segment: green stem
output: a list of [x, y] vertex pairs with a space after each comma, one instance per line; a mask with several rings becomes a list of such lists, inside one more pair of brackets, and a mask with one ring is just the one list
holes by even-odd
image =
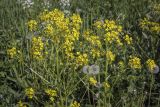
[[150, 102], [152, 90], [154, 80], [153, 82], [154, 77], [153, 79], [153, 74], [151, 74], [151, 80], [150, 89], [149, 96], [148, 107], [150, 107]]
[[[99, 99], [98, 102], [98, 107], [101, 107], [100, 101], [100, 97], [97, 99]], [[99, 72], [98, 78], [99, 84], [100, 82], [100, 74]], [[100, 95], [100, 88], [98, 88], [99, 93]]]
[[58, 82], [60, 82], [60, 81], [59, 68], [59, 63], [58, 65], [59, 60], [58, 62], [59, 58], [58, 53], [58, 49], [56, 47], [56, 69], [58, 78]]
[[[105, 78], [107, 77], [108, 74], [108, 61], [107, 58], [106, 58], [106, 70], [105, 70]], [[104, 100], [105, 100], [104, 102], [104, 105], [106, 107], [106, 103], [107, 103], [106, 100], [108, 99], [106, 98], [107, 96], [104, 96], [105, 99]], [[106, 43], [106, 52], [107, 52], [107, 43]], [[106, 90], [105, 90], [105, 93], [106, 93]], [[105, 57], [106, 57], [106, 56]]]

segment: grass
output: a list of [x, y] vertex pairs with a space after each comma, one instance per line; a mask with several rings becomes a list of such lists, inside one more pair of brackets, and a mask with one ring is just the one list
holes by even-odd
[[[70, 18], [70, 23], [66, 26], [70, 26], [68, 29], [70, 33], [75, 28], [79, 35], [75, 37], [71, 33], [67, 36], [68, 33], [61, 27], [63, 23], [59, 24], [59, 22], [52, 24], [54, 31], [51, 36], [47, 33], [44, 33], [46, 25], [41, 23], [44, 22], [37, 16], [47, 8], [50, 11], [56, 9], [64, 11], [58, 0], [50, 1], [50, 7], [43, 7], [43, 0], [34, 0], [34, 4], [32, 7], [24, 9], [21, 3], [16, 0], [1, 0], [0, 3], [0, 81], [0, 106], [5, 107], [23, 107], [19, 105], [34, 107], [79, 107], [78, 102], [81, 107], [159, 107], [160, 103], [159, 90], [159, 73], [155, 73], [155, 69], [150, 72], [146, 61], [149, 59], [154, 59], [155, 65], [159, 66], [159, 56], [160, 52], [157, 50], [160, 46], [159, 37], [159, 30], [152, 30], [152, 27], [157, 26], [156, 23], [160, 26], [160, 17], [159, 19], [160, 11], [157, 14], [153, 8], [154, 5], [160, 2], [157, 0], [124, 0], [126, 1], [118, 0], [101, 0], [97, 1], [93, 0], [70, 0], [70, 6], [66, 7], [70, 14], [65, 16]], [[110, 43], [106, 40], [108, 31], [105, 26], [103, 30], [97, 28], [93, 25], [98, 21], [103, 23], [107, 18], [109, 23], [113, 21], [117, 24], [113, 26], [121, 26], [123, 31], [118, 31], [114, 29], [110, 29], [119, 33], [118, 37], [123, 44], [121, 47], [116, 41]], [[41, 41], [44, 45], [42, 52], [44, 59], [38, 60], [34, 58], [33, 50], [33, 46], [39, 49]], [[130, 63], [130, 59], [134, 59], [130, 55], [140, 58], [142, 68], [133, 68]], [[83, 23], [76, 25], [81, 27], [77, 29], [72, 21], [71, 22], [73, 13], [79, 14]], [[36, 20], [38, 23], [36, 31], [30, 31], [27, 22], [31, 20]], [[148, 18], [151, 24], [144, 28], [140, 26], [140, 21], [145, 18]], [[16, 46], [16, 53], [12, 59], [7, 50], [11, 49]], [[132, 44], [127, 44], [125, 37], [127, 33], [132, 39]], [[88, 67], [88, 71], [95, 72], [100, 72], [97, 74], [84, 73], [84, 67]], [[38, 36], [42, 37], [42, 40], [33, 42], [33, 38]], [[83, 33], [90, 29], [91, 31], [88, 37]], [[68, 53], [67, 49], [73, 46], [74, 48]], [[114, 54], [106, 55], [109, 50]], [[91, 67], [97, 65], [100, 69]], [[45, 92], [48, 89], [53, 90], [47, 93]], [[69, 56], [72, 52], [74, 59]], [[70, 40], [65, 45], [66, 39]], [[59, 19], [63, 17], [54, 16]], [[101, 43], [100, 48], [97, 41]], [[26, 92], [27, 89], [30, 89], [29, 93]], [[73, 40], [71, 39], [78, 37], [78, 39]], [[34, 98], [29, 98], [30, 94]], [[73, 45], [69, 45], [72, 41]], [[88, 57], [84, 57], [86, 53]], [[122, 60], [122, 64], [118, 63]], [[93, 80], [89, 79], [93, 76]], [[75, 100], [78, 104], [74, 103]], [[46, 51], [49, 54], [45, 54]], [[136, 59], [136, 65], [138, 62]]]

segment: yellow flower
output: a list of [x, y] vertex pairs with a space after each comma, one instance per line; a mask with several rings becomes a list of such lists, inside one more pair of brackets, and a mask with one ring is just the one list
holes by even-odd
[[79, 56], [76, 58], [76, 64], [82, 66], [83, 65], [87, 65], [88, 63], [88, 55], [84, 53], [84, 54], [77, 55]]
[[160, 24], [156, 22], [149, 21], [149, 19], [145, 19], [147, 18], [144, 19], [140, 21], [140, 26], [143, 30], [147, 30], [151, 32], [154, 32], [159, 33], [160, 31]]
[[53, 28], [51, 24], [47, 24], [45, 29], [44, 32], [49, 35], [53, 34]]
[[72, 37], [70, 39], [74, 41], [77, 40], [78, 40], [79, 36], [79, 31], [74, 28], [72, 28], [71, 33]]
[[117, 39], [118, 33], [119, 32], [112, 31], [111, 32], [107, 32], [105, 35], [106, 38], [105, 39], [108, 43], [112, 43], [115, 39], [116, 37]]
[[36, 20], [31, 20], [26, 24], [28, 24], [29, 30], [32, 31], [36, 30], [37, 26], [37, 24]]
[[25, 94], [28, 98], [32, 99], [35, 93], [34, 89], [32, 88], [29, 88], [25, 89]]
[[104, 86], [106, 89], [110, 88], [110, 85], [107, 81], [106, 83], [105, 81]]
[[132, 37], [129, 37], [129, 35], [126, 35], [125, 38], [124, 38], [128, 45], [130, 45], [132, 42]]
[[134, 69], [140, 69], [141, 67], [141, 59], [137, 57], [130, 57], [129, 62], [129, 66]]
[[16, 49], [15, 47], [12, 48], [7, 50], [7, 53], [10, 58], [12, 58], [17, 54]]
[[111, 51], [107, 51], [106, 53], [106, 57], [109, 62], [110, 63], [111, 63], [115, 60], [115, 56]]
[[158, 4], [154, 4], [153, 9], [155, 13], [160, 14], [160, 3]]
[[72, 102], [70, 107], [80, 107], [80, 103], [76, 102], [78, 101], [73, 101], [75, 102]]
[[153, 70], [156, 66], [155, 61], [151, 59], [148, 59], [146, 63], [147, 63], [147, 67], [148, 67], [150, 71], [154, 71]]
[[153, 26], [149, 29], [151, 29], [151, 31], [159, 33], [160, 31], [160, 24], [158, 25]]
[[123, 61], [120, 61], [119, 60], [118, 65], [120, 68], [124, 68], [124, 66], [125, 66]]
[[90, 84], [96, 86], [97, 82], [97, 80], [92, 77], [90, 77], [89, 80]]
[[28, 107], [20, 100], [18, 103], [18, 107]]
[[119, 25], [117, 28], [118, 33], [119, 32], [122, 32], [122, 26]]
[[[64, 50], [61, 51], [63, 51], [65, 55], [65, 59], [70, 60], [68, 61], [73, 61], [75, 58], [73, 50], [75, 45], [75, 42], [79, 40], [80, 31], [81, 23], [82, 25], [82, 20], [79, 14], [73, 14], [72, 16], [68, 17], [66, 17], [64, 13], [61, 11], [57, 9], [53, 9], [55, 10], [49, 11], [45, 10], [44, 12], [40, 13], [39, 18], [40, 18], [40, 22], [42, 25], [46, 24], [43, 32], [50, 38], [54, 45], [55, 45], [59, 44], [57, 45]], [[43, 49], [39, 49], [40, 46], [38, 44], [42, 44], [42, 42], [35, 39], [35, 41], [37, 41], [37, 45], [33, 40], [32, 53], [33, 58], [38, 59], [43, 59]], [[80, 60], [80, 65], [83, 64], [87, 63], [88, 61], [87, 59], [83, 59], [87, 57], [86, 55], [82, 55], [78, 57], [76, 61], [79, 62]], [[42, 33], [41, 30], [40, 32]], [[43, 46], [42, 48], [44, 48]]]
[[90, 52], [93, 58], [99, 58], [100, 56], [100, 51], [96, 49], [92, 49], [91, 52]]
[[115, 30], [113, 30], [109, 32], [106, 32], [105, 36], [105, 40], [106, 42], [112, 44], [110, 43], [114, 43], [114, 42], [120, 46], [122, 46], [123, 45], [121, 41], [119, 36], [119, 32]]
[[117, 28], [117, 26], [115, 22], [116, 21], [110, 20], [105, 20], [105, 22], [104, 27], [106, 31], [109, 31], [113, 30]]
[[150, 24], [149, 20], [146, 18], [145, 17], [142, 21], [141, 19], [139, 24], [142, 29], [147, 29], [149, 24]]
[[122, 46], [124, 44], [119, 40], [121, 39], [117, 38], [116, 43], [119, 45], [117, 46]]
[[46, 89], [45, 92], [46, 94], [53, 97], [57, 96], [57, 91], [53, 89]]
[[94, 24], [94, 26], [98, 29], [102, 29], [103, 25], [103, 22], [101, 21], [96, 21]]
[[52, 102], [53, 100], [54, 102], [55, 98], [53, 98], [57, 96], [57, 91], [53, 89], [46, 89], [45, 92], [49, 97]]
[[34, 37], [33, 36], [32, 41], [31, 53], [33, 57], [34, 58], [38, 60], [42, 59], [43, 57], [42, 50], [43, 52], [44, 47], [44, 43], [42, 42], [42, 38], [40, 37]]
[[82, 21], [80, 15], [76, 14], [73, 14], [71, 17], [72, 22], [71, 25], [78, 30], [80, 29], [80, 24], [82, 24]]

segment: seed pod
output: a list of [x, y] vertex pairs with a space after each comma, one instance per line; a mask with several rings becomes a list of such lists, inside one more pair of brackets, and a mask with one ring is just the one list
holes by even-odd
[[89, 66], [87, 64], [86, 66], [84, 66], [82, 71], [84, 72], [82, 73], [88, 74], [88, 70]]
[[89, 68], [89, 74], [93, 74], [94, 75], [98, 74], [100, 69], [98, 65], [91, 65]]
[[99, 73], [100, 69], [98, 65], [93, 65], [89, 66], [87, 65], [83, 67], [83, 73], [90, 75], [95, 75]]
[[157, 74], [159, 71], [159, 66], [156, 65], [156, 66], [153, 70], [152, 72], [155, 74]]

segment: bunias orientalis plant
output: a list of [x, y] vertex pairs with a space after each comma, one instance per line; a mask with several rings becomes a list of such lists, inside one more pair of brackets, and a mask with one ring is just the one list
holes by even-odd
[[[71, 103], [70, 99], [75, 99], [73, 92], [82, 88], [77, 86], [82, 83], [86, 90], [95, 97], [95, 105], [103, 106], [116, 105], [118, 102], [113, 99], [116, 95], [119, 99], [123, 96], [122, 102], [127, 104], [131, 101], [133, 101], [129, 106], [133, 105], [137, 97], [144, 97], [138, 90], [145, 87], [143, 85], [139, 87], [138, 81], [144, 82], [146, 78], [141, 75], [145, 73], [141, 71], [145, 68], [143, 68], [141, 60], [140, 55], [137, 55], [135, 46], [134, 45], [134, 38], [131, 37], [131, 34], [124, 33], [121, 25], [117, 22], [113, 20], [97, 20], [93, 25], [93, 29], [84, 29], [82, 26], [83, 22], [79, 14], [73, 14], [67, 17], [61, 10], [55, 9], [51, 11], [44, 10], [46, 11], [41, 12], [37, 19], [33, 19], [27, 22], [29, 32], [32, 33], [30, 44], [29, 55], [31, 62], [29, 69], [37, 75], [43, 80], [48, 83], [54, 85], [57, 89], [56, 93], [53, 90], [53, 96], [51, 90], [46, 91], [49, 98], [56, 105], [60, 104], [61, 105], [68, 105]], [[85, 74], [81, 74], [80, 71], [86, 66], [90, 66], [86, 68]], [[100, 71], [94, 70], [98, 67], [96, 66], [100, 67]], [[87, 103], [94, 104], [88, 100]], [[141, 102], [137, 102], [137, 104], [141, 105]], [[123, 90], [119, 88], [123, 86]], [[83, 98], [83, 96], [79, 96], [79, 98]], [[95, 67], [91, 65], [95, 64]], [[145, 100], [142, 98], [142, 102]], [[132, 98], [129, 96], [134, 96]], [[87, 97], [83, 99], [88, 99]]]
[[[40, 14], [36, 20], [30, 20], [28, 23], [29, 30], [35, 35], [32, 38], [30, 55], [33, 60], [44, 60], [47, 58], [51, 58], [54, 53], [55, 55], [56, 65], [56, 74], [59, 75], [59, 70], [63, 68], [58, 68], [58, 66], [64, 67], [64, 64], [68, 66], [69, 67], [65, 69], [69, 69], [72, 68], [73, 70], [77, 70], [82, 69], [83, 66], [92, 64], [97, 63], [95, 62], [105, 64], [102, 66], [106, 69], [103, 72], [103, 76], [106, 77], [110, 74], [110, 71], [115, 64], [114, 63], [114, 62], [118, 56], [119, 53], [118, 50], [113, 48], [113, 47], [120, 48], [122, 52], [123, 44], [127, 44], [131, 45], [132, 43], [132, 38], [127, 35], [123, 38], [122, 36], [123, 36], [122, 26], [118, 25], [115, 21], [111, 20], [99, 21], [95, 22], [94, 27], [95, 25], [96, 32], [91, 29], [86, 29], [85, 31], [82, 27], [81, 29], [82, 21], [82, 20], [78, 14], [74, 14], [70, 16], [65, 16], [65, 14], [61, 11], [57, 9], [56, 9], [52, 11], [47, 11], [47, 10], [41, 13]], [[94, 88], [99, 87], [99, 93], [101, 89], [106, 91], [101, 91], [106, 93], [108, 92], [112, 92], [109, 90], [112, 86], [108, 80], [100, 79], [100, 75], [91, 75], [86, 78], [87, 79], [86, 83], [90, 85]], [[105, 103], [108, 102], [111, 97], [111, 96], [107, 97], [103, 96], [105, 100], [104, 99]], [[102, 58], [105, 63], [104, 63], [97, 61]], [[83, 29], [83, 33], [79, 31]], [[125, 43], [121, 43], [124, 39]], [[44, 54], [47, 52], [48, 56]], [[61, 63], [62, 65], [59, 64]], [[96, 93], [98, 92], [93, 92]]]

